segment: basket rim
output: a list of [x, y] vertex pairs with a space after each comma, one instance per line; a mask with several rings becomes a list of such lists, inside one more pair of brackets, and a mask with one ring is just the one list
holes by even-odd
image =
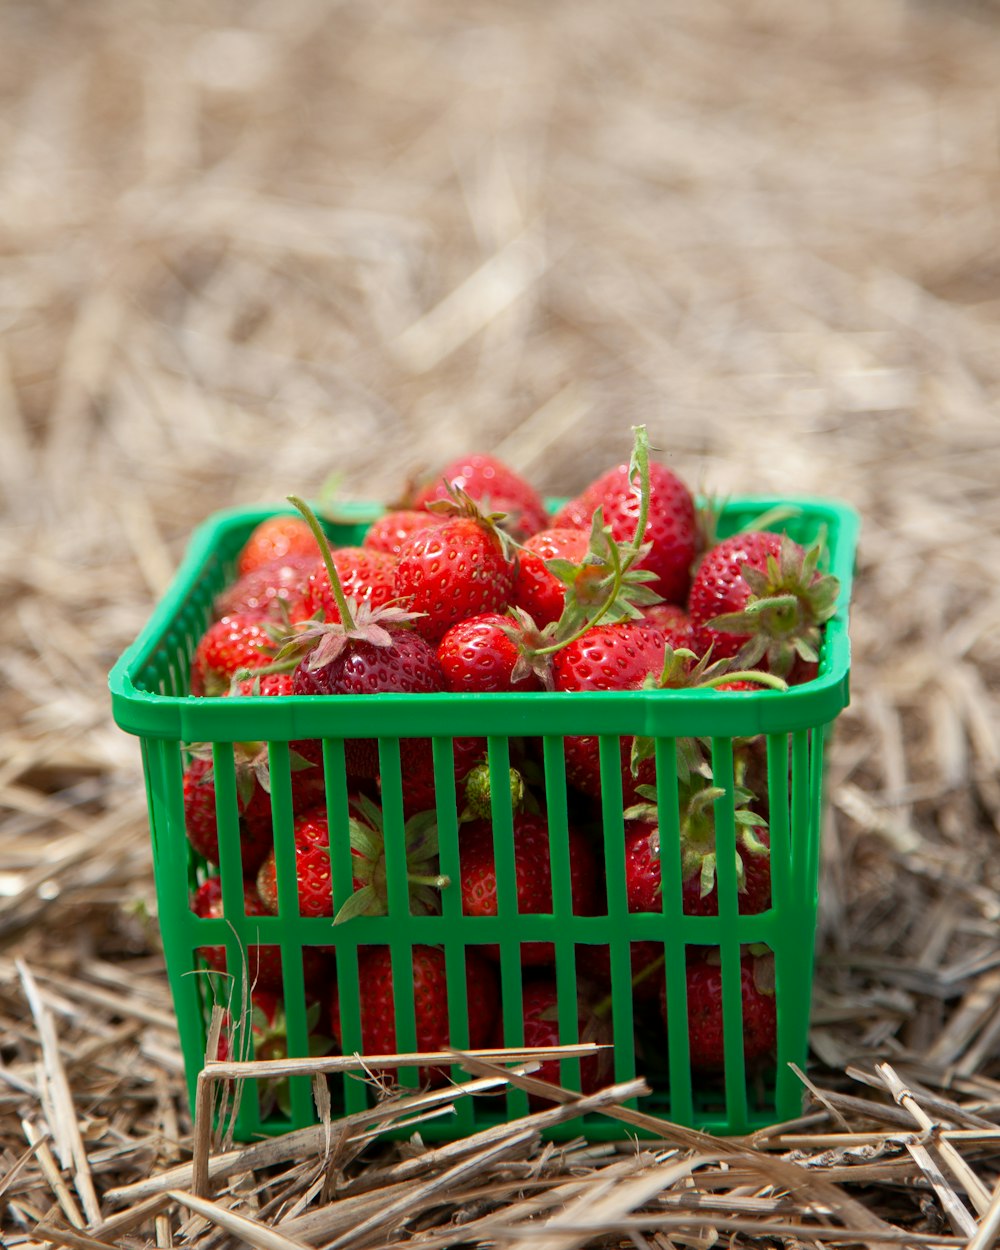
[[[854, 562], [860, 528], [859, 512], [842, 501], [813, 496], [784, 497], [748, 495], [727, 499], [720, 509], [724, 517], [788, 506], [828, 529], [830, 570], [841, 582], [836, 612], [827, 624], [819, 677], [784, 691], [678, 690], [565, 692], [338, 695], [334, 717], [328, 695], [296, 695], [248, 701], [235, 708], [232, 698], [164, 695], [141, 689], [136, 679], [173, 626], [182, 605], [226, 537], [272, 515], [295, 512], [290, 505], [279, 503], [221, 509], [203, 520], [193, 532], [174, 577], [133, 642], [125, 648], [108, 674], [113, 716], [118, 727], [137, 736], [192, 741], [284, 740], [347, 736], [346, 723], [351, 724], [350, 736], [450, 736], [483, 731], [484, 716], [497, 736], [580, 733], [580, 714], [592, 715], [603, 733], [733, 735], [791, 731], [830, 722], [849, 702], [850, 643], [848, 629]], [[357, 526], [369, 523], [388, 509], [369, 500], [340, 503], [332, 523]], [[530, 729], [522, 723], [530, 708]]]

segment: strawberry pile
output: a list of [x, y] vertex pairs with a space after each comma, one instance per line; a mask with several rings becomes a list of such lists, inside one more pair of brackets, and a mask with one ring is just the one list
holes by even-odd
[[[681, 478], [653, 459], [641, 426], [629, 461], [607, 470], [551, 515], [532, 484], [493, 457], [478, 453], [444, 466], [433, 482], [371, 524], [359, 545], [331, 548], [316, 516], [294, 495], [295, 514], [269, 517], [250, 535], [190, 663], [190, 695], [241, 698], [439, 693], [520, 695], [528, 702], [544, 693], [710, 689], [735, 698], [748, 691], [780, 691], [817, 677], [825, 625], [839, 595], [836, 579], [820, 572], [821, 544], [805, 549], [785, 534], [753, 527], [721, 539]], [[343, 755], [349, 799], [350, 872], [333, 867], [322, 741], [290, 743], [294, 854], [299, 915], [341, 923], [390, 911], [385, 839], [404, 850], [411, 915], [439, 913], [444, 891], [455, 891], [465, 917], [497, 917], [499, 875], [486, 737], [453, 738], [453, 793], [439, 794], [431, 739], [401, 738], [399, 767], [405, 828], [385, 829], [379, 745], [374, 739], [347, 737]], [[665, 755], [644, 735], [623, 736], [611, 765], [584, 713], [564, 743], [570, 899], [576, 916], [608, 915], [603, 813], [610, 790], [624, 816], [624, 882], [630, 913], [663, 913], [661, 853], [680, 858], [683, 913], [708, 917], [719, 913], [715, 811], [721, 797], [735, 808], [737, 900], [742, 913], [760, 913], [772, 906], [766, 758], [759, 738], [734, 740], [732, 776], [713, 776], [711, 745], [693, 738], [675, 740], [678, 809], [667, 823], [681, 844], [663, 845], [656, 778]], [[518, 914], [553, 913], [553, 862], [540, 740], [510, 739], [510, 789], [498, 810], [508, 811]], [[281, 914], [266, 745], [233, 745], [246, 916]], [[219, 836], [211, 749], [194, 744], [184, 773], [184, 808], [188, 839], [207, 869], [192, 905], [198, 916], [221, 916]], [[721, 970], [716, 949], [688, 946], [685, 982], [692, 1069], [715, 1072], [723, 1067]], [[504, 1045], [497, 944], [485, 941], [466, 947], [468, 1047]], [[523, 1037], [528, 1045], [559, 1041], [553, 942], [521, 942]], [[392, 969], [388, 947], [367, 946], [359, 954], [362, 1046], [370, 1055], [396, 1050]], [[773, 974], [767, 950], [746, 948], [742, 956], [744, 1056], [750, 1066], [773, 1054], [776, 1026]], [[439, 1050], [450, 1042], [444, 951], [415, 944], [412, 971], [418, 1050]], [[630, 945], [637, 1037], [663, 1040], [668, 996], [663, 943], [637, 940]], [[577, 946], [579, 1037], [609, 1040], [612, 951], [605, 944]], [[328, 947], [307, 949], [302, 972], [320, 1034], [339, 1044], [342, 1016]], [[446, 798], [459, 812], [459, 880], [440, 874], [436, 806]], [[246, 951], [249, 978], [264, 995], [281, 995], [280, 948], [258, 944]], [[584, 1090], [606, 1082], [611, 1068], [603, 1057], [581, 1065]], [[227, 972], [225, 947], [204, 947], [206, 966]], [[428, 1067], [420, 1076], [432, 1084], [446, 1075]]]

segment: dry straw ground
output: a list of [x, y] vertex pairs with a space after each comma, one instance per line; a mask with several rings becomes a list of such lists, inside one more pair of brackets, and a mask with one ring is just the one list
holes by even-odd
[[[0, 10], [0, 595], [2, 599], [0, 799], [0, 1236], [8, 1246], [517, 1244], [708, 1247], [718, 1243], [989, 1246], [1000, 1228], [1000, 784], [1000, 449], [999, 24], [989, 4], [908, 5], [900, 0], [667, 0], [288, 2], [9, 0]], [[570, 491], [619, 454], [638, 420], [678, 471], [717, 490], [833, 494], [857, 505], [865, 522], [854, 623], [855, 697], [832, 754], [810, 1096], [804, 1121], [756, 1142], [712, 1142], [669, 1131], [642, 1149], [543, 1148], [530, 1122], [500, 1140], [434, 1150], [364, 1146], [359, 1126], [213, 1160], [209, 1201], [192, 1195], [191, 1132], [156, 934], [138, 748], [110, 724], [105, 673], [165, 585], [192, 525], [215, 507], [319, 491], [332, 474], [349, 496], [393, 497], [411, 470], [472, 446], [495, 449], [552, 494]]]

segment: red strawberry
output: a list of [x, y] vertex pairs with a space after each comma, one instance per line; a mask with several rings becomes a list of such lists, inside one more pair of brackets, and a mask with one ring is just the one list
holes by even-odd
[[[246, 948], [246, 964], [249, 983], [257, 989], [280, 993], [283, 986], [281, 946], [252, 944]], [[202, 883], [192, 898], [192, 909], [200, 918], [217, 918], [224, 917], [221, 878], [212, 876]], [[306, 946], [302, 949], [304, 981], [307, 989], [318, 987], [327, 972], [327, 960], [319, 948]], [[245, 881], [243, 903], [246, 916], [263, 916], [269, 914], [253, 881]], [[200, 947], [198, 951], [201, 958], [215, 971], [227, 972], [227, 953], [224, 945]]]
[[[394, 583], [397, 559], [388, 553], [360, 547], [347, 547], [334, 550], [332, 556], [340, 580], [344, 595], [358, 604], [365, 600], [374, 609], [389, 603], [395, 596]], [[304, 589], [301, 604], [293, 615], [293, 619], [306, 620], [321, 611], [326, 622], [337, 622], [341, 620], [340, 611], [330, 581], [329, 575], [322, 561], [317, 561]]]
[[[389, 947], [361, 947], [358, 956], [361, 1021], [361, 1045], [364, 1053], [370, 1055], [398, 1053], [395, 1019], [392, 964]], [[412, 949], [412, 983], [414, 999], [417, 1050], [423, 1052], [444, 1050], [451, 1040], [444, 952], [439, 948], [416, 944]], [[499, 1008], [499, 992], [494, 969], [471, 949], [466, 951], [466, 975], [468, 1011], [468, 1045], [472, 1050], [489, 1046]], [[443, 1085], [450, 1077], [446, 1068], [421, 1067], [420, 1080], [427, 1085]], [[331, 1006], [331, 1030], [336, 1040], [343, 1045], [339, 999], [335, 993]]]
[[501, 512], [506, 514], [502, 524], [512, 536], [521, 541], [548, 525], [548, 515], [542, 500], [532, 485], [517, 472], [493, 456], [479, 452], [449, 462], [440, 472], [435, 481], [417, 493], [413, 505], [417, 509], [426, 508], [430, 502], [449, 498], [451, 489], [456, 487], [464, 491], [479, 504], [483, 512]]
[[[517, 905], [519, 914], [552, 913], [553, 897], [548, 823], [543, 815], [523, 811], [514, 815], [513, 828]], [[488, 820], [476, 820], [464, 826], [460, 836], [461, 885], [463, 912], [469, 916], [497, 916], [498, 909], [493, 827]], [[568, 829], [573, 910], [576, 915], [591, 915], [597, 911], [599, 892], [599, 867], [589, 841], [575, 828]], [[553, 963], [555, 955], [553, 943], [527, 942], [521, 944], [521, 961], [524, 966]], [[491, 959], [499, 959], [499, 947], [483, 946], [482, 953]]]
[[292, 556], [318, 557], [319, 549], [309, 526], [300, 516], [290, 515], [268, 517], [257, 525], [246, 542], [238, 558], [237, 571], [241, 575], [266, 564]]
[[[313, 622], [300, 627], [287, 649], [311, 648], [294, 670], [295, 694], [318, 695], [394, 693], [426, 693], [440, 691], [444, 683], [434, 649], [408, 626], [412, 614], [388, 604], [374, 608], [367, 599], [357, 603], [345, 596], [336, 563], [313, 512], [300, 499], [289, 497], [309, 520], [317, 537], [338, 616], [337, 622]], [[347, 772], [360, 777], [377, 777], [379, 769], [377, 742], [373, 739], [346, 739]], [[432, 767], [431, 747], [428, 739], [402, 739], [401, 758], [405, 774], [426, 774]], [[292, 744], [302, 756], [317, 762], [323, 758], [320, 743], [307, 741]], [[382, 558], [382, 553], [366, 552], [365, 556]]]
[[[316, 808], [303, 813], [295, 820], [293, 834], [294, 840], [299, 914], [308, 917], [333, 916], [333, 896], [329, 841], [329, 826], [325, 809]], [[279, 908], [275, 855], [273, 849], [261, 865], [256, 878], [256, 887], [263, 905], [269, 913], [278, 914]], [[355, 878], [353, 884], [355, 889], [360, 888], [361, 883]]]
[[[694, 498], [685, 483], [663, 464], [649, 461], [648, 517], [639, 542], [651, 545], [649, 551], [639, 559], [637, 566], [655, 573], [657, 579], [650, 584], [668, 602], [683, 603], [690, 585], [691, 569], [697, 550], [698, 536]], [[620, 465], [604, 474], [588, 486], [578, 500], [562, 509], [556, 519], [556, 524], [570, 524], [585, 517], [584, 524], [589, 528], [594, 509], [600, 505], [613, 537], [619, 542], [630, 542], [634, 536], [639, 516], [640, 499], [634, 483], [635, 469], [627, 465]]]
[[413, 534], [434, 524], [440, 519], [424, 509], [402, 509], [389, 512], [374, 521], [364, 536], [362, 544], [367, 549], [384, 552], [398, 557], [402, 546]]
[[[659, 675], [664, 665], [666, 644], [661, 631], [646, 622], [623, 621], [614, 624], [593, 626], [579, 638], [556, 652], [553, 662], [554, 688], [564, 691], [633, 690], [641, 688], [650, 674]], [[601, 784], [598, 737], [589, 735], [566, 737], [565, 742], [567, 778], [574, 787], [594, 796], [601, 794]], [[626, 804], [634, 800], [637, 784], [650, 782], [654, 775], [652, 760], [643, 760], [637, 775], [633, 776], [630, 763], [632, 739], [624, 736], [621, 741], [622, 778]]]
[[276, 651], [275, 639], [266, 617], [259, 612], [228, 615], [211, 624], [199, 640], [192, 658], [190, 677], [190, 694], [198, 696], [218, 696], [227, 693], [233, 677], [239, 670], [259, 668], [270, 663]]
[[[692, 1070], [696, 1072], [718, 1072], [725, 1068], [722, 993], [722, 968], [717, 960], [693, 947], [689, 952], [686, 975], [689, 1040]], [[746, 952], [741, 955], [741, 986], [744, 1058], [748, 1066], [774, 1053], [777, 1031], [773, 960], [772, 955], [757, 956]], [[661, 994], [661, 1011], [665, 1021], [667, 1012], [665, 985]]]
[[[558, 621], [563, 612], [566, 599], [566, 583], [558, 578], [546, 565], [547, 561], [559, 559], [579, 566], [590, 549], [590, 540], [588, 528], [548, 528], [535, 534], [524, 543], [519, 553], [517, 570], [511, 600], [529, 614], [539, 627]], [[603, 571], [594, 565], [594, 576], [601, 576]]]
[[[185, 770], [183, 780], [183, 793], [186, 833], [192, 847], [210, 863], [219, 864], [219, 851], [213, 764], [211, 759], [195, 756]], [[240, 843], [243, 874], [252, 874], [265, 859], [272, 846], [270, 819], [266, 822], [259, 820], [240, 824]], [[242, 812], [245, 805], [237, 792], [238, 809]]]
[[[523, 663], [521, 650], [510, 634], [517, 631], [517, 623], [512, 617], [494, 613], [484, 613], [461, 620], [446, 631], [437, 646], [437, 657], [441, 665], [446, 689], [462, 693], [536, 690], [541, 689], [541, 683], [535, 673]], [[516, 675], [521, 667], [523, 675]]]
[[289, 671], [261, 672], [251, 674], [237, 682], [235, 689], [229, 692], [231, 696], [253, 697], [268, 696], [285, 696], [294, 693], [293, 673]]
[[674, 650], [692, 649], [693, 639], [690, 619], [685, 609], [678, 604], [658, 603], [642, 608], [643, 617], [660, 630], [669, 646]]
[[[358, 915], [385, 915], [388, 910], [385, 856], [385, 838], [381, 809], [364, 795], [351, 800], [352, 813], [349, 819], [349, 835], [352, 858], [352, 894], [334, 918], [337, 924]], [[332, 916], [334, 893], [330, 852], [330, 832], [326, 810], [318, 808], [298, 816], [294, 828], [298, 905], [301, 916]], [[449, 884], [446, 878], [437, 877], [437, 831], [432, 812], [421, 813], [408, 821], [402, 834], [410, 883], [410, 906], [412, 914], [425, 914], [439, 911], [439, 889]], [[256, 884], [264, 908], [277, 915], [279, 908], [276, 861], [272, 850], [259, 869]]]
[[[822, 638], [822, 624], [833, 614], [839, 589], [837, 579], [817, 572], [820, 549], [818, 544], [806, 551], [786, 536], [764, 531], [753, 531], [726, 538], [707, 553], [697, 569], [690, 591], [689, 608], [696, 652], [703, 655], [711, 649], [712, 659], [735, 656], [747, 667], [764, 661], [771, 672], [787, 678], [798, 664], [815, 666]], [[815, 675], [815, 667], [806, 669], [805, 677]]]
[[[679, 787], [680, 817], [680, 845], [683, 911], [689, 915], [718, 915], [718, 906], [714, 801], [725, 793], [696, 774]], [[656, 803], [642, 803], [626, 810], [626, 874], [629, 911], [662, 912], [660, 859], [661, 843]], [[769, 835], [762, 818], [746, 807], [754, 796], [741, 787], [735, 787], [736, 865], [739, 913], [757, 914], [771, 907]]]
[[495, 526], [478, 514], [447, 517], [435, 526], [415, 533], [401, 548], [395, 583], [396, 595], [408, 602], [412, 612], [422, 614], [414, 619], [414, 628], [430, 642], [437, 643], [450, 626], [471, 616], [503, 609], [509, 602], [513, 578], [513, 568]]
[[[526, 980], [522, 990], [524, 1044], [526, 1048], [557, 1046], [563, 1044], [559, 1031], [557, 986], [552, 978], [541, 976]], [[580, 1061], [580, 1093], [587, 1094], [598, 1091], [613, 1078], [613, 1059], [611, 1050], [602, 1050]], [[598, 1016], [582, 994], [578, 1006], [578, 1041], [608, 1045], [612, 1040], [610, 1026], [604, 1016]], [[542, 1062], [532, 1077], [561, 1086], [559, 1060], [551, 1059]], [[545, 1099], [531, 1095], [528, 1102], [535, 1108], [545, 1106]], [[500, 1047], [505, 1044], [502, 1038], [495, 1043]]]
[[216, 598], [214, 606], [217, 615], [248, 614], [257, 613], [277, 616], [282, 607], [291, 612], [300, 602], [310, 575], [318, 564], [319, 556], [298, 554], [287, 556], [256, 567], [241, 576]]
[[[308, 657], [294, 671], [293, 685], [295, 694], [321, 694], [432, 693], [443, 689], [442, 672], [433, 647], [409, 628], [382, 629], [389, 645], [357, 636], [327, 663], [312, 664], [320, 656]], [[415, 784], [418, 779], [428, 780], [433, 789], [432, 758], [429, 740], [405, 738], [399, 742], [405, 776]], [[377, 742], [373, 739], [346, 739], [345, 746], [348, 772], [359, 777], [377, 777], [379, 770]], [[320, 743], [316, 742], [296, 742], [293, 747], [305, 757], [318, 763], [322, 759]]]

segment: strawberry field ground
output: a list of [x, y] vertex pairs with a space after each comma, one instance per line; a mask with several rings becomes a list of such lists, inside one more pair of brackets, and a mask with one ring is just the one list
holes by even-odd
[[[0, 497], [0, 632], [0, 1240], [4, 1245], [256, 1247], [498, 1244], [709, 1247], [718, 1243], [992, 1246], [1000, 1229], [1000, 495], [1000, 261], [996, 6], [857, 0], [823, 3], [451, 3], [47, 3], [14, 0], [0, 10]], [[676, 1128], [640, 1145], [544, 1144], [527, 1121], [465, 1146], [377, 1143], [354, 1122], [230, 1153], [194, 1136], [158, 936], [138, 744], [112, 725], [105, 675], [167, 585], [192, 526], [219, 507], [303, 496], [397, 499], [409, 476], [472, 447], [495, 451], [552, 496], [569, 495], [622, 453], [632, 424], [646, 423], [657, 454], [693, 484], [718, 493], [836, 496], [860, 510], [864, 525], [853, 614], [853, 698], [831, 750], [811, 1052], [803, 1120], [750, 1140], [714, 1141]]]

